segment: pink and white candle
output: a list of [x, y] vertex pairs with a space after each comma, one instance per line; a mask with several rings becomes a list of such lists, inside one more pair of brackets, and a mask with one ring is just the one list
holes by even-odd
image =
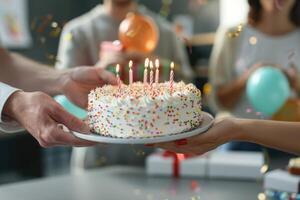
[[150, 83], [151, 89], [153, 85], [154, 75], [153, 69], [154, 69], [153, 63], [154, 62], [150, 61]]
[[156, 59], [155, 62], [156, 71], [155, 72], [155, 83], [157, 84], [159, 81], [159, 68], [160, 64], [158, 59]]
[[148, 72], [149, 62], [149, 58], [146, 58], [144, 68], [144, 78], [143, 82], [144, 80], [144, 84], [146, 87], [148, 76]]
[[170, 91], [172, 95], [173, 91], [174, 79], [174, 62], [171, 62], [170, 67], [171, 71], [170, 69], [170, 81], [169, 79], [170, 87]]
[[133, 65], [133, 61], [131, 59], [129, 62], [129, 83], [130, 85], [133, 84], [133, 70], [132, 69]]

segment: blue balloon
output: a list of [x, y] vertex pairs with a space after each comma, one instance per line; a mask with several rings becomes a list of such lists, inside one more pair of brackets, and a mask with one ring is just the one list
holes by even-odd
[[260, 68], [254, 72], [250, 77], [247, 82], [246, 89], [247, 96], [250, 102], [255, 109], [260, 112], [267, 116], [271, 116], [279, 110], [284, 104], [288, 98], [290, 94], [290, 88], [288, 80], [282, 71], [276, 68], [265, 66], [267, 67]]
[[87, 112], [79, 107], [75, 105], [68, 100], [68, 98], [63, 95], [57, 95], [59, 96], [55, 96], [54, 99], [61, 105], [70, 113], [75, 116], [81, 119], [85, 119], [87, 115]]

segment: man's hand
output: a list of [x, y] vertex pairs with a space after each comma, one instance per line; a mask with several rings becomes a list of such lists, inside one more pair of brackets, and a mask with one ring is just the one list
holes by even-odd
[[88, 95], [91, 90], [104, 85], [109, 84], [116, 85], [117, 81], [116, 77], [110, 72], [109, 72], [104, 69], [97, 67], [79, 67], [64, 71], [60, 76], [58, 83], [58, 87], [61, 88], [61, 93], [65, 95], [74, 103], [83, 108], [87, 108], [87, 101]]
[[[66, 111], [57, 103], [49, 96], [41, 92], [35, 92], [31, 93], [23, 92], [16, 92], [10, 96], [6, 103], [4, 107], [3, 114], [4, 114], [19, 122], [24, 128], [28, 130], [31, 135], [37, 140], [42, 147], [48, 147], [61, 145], [82, 146], [87, 146], [95, 144], [93, 143], [78, 139], [70, 133], [63, 130], [62, 124], [66, 126], [68, 129], [85, 133], [89, 132], [89, 127], [82, 121], [73, 116]], [[75, 89], [80, 89], [81, 87], [74, 83], [73, 82]], [[78, 91], [82, 93], [84, 91]]]

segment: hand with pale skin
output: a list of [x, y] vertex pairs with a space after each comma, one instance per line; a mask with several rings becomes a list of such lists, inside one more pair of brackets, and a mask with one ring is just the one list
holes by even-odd
[[99, 67], [78, 67], [71, 69], [67, 70], [60, 74], [60, 78], [58, 78], [58, 86], [63, 94], [67, 96], [71, 101], [82, 108], [86, 108], [88, 99], [87, 99], [89, 92], [97, 87], [100, 87], [106, 84], [117, 85], [117, 80], [114, 74], [103, 69]]
[[214, 124], [208, 131], [193, 137], [178, 141], [165, 143], [158, 143], [153, 146], [165, 149], [175, 152], [198, 155], [200, 155], [212, 150], [225, 143], [232, 141], [240, 141], [256, 143], [261, 145], [295, 154], [300, 155], [300, 147], [299, 143], [300, 139], [300, 123], [296, 122], [283, 122], [267, 120], [253, 120], [249, 119], [227, 118]]
[[39, 143], [43, 147], [50, 147], [63, 145], [80, 146], [89, 146], [95, 144], [93, 143], [78, 139], [68, 131], [64, 131], [62, 125], [68, 127], [68, 129], [85, 133], [89, 133], [89, 127], [81, 120], [68, 113], [64, 108], [54, 101], [51, 97], [44, 93], [40, 92], [23, 92], [19, 91], [11, 95], [6, 104], [4, 108], [4, 114], [20, 123]]
[[2, 115], [18, 122], [38, 141], [41, 146], [45, 147], [49, 147], [61, 145], [80, 146], [87, 146], [95, 144], [93, 143], [79, 139], [72, 135], [69, 130], [85, 133], [89, 133], [89, 127], [81, 120], [75, 117], [69, 113], [48, 95], [54, 96], [60, 94], [64, 94], [74, 103], [83, 108], [87, 108], [88, 94], [92, 89], [108, 84], [117, 84], [117, 80], [113, 74], [99, 67], [80, 67], [62, 71], [56, 70], [33, 61], [17, 54], [11, 53], [0, 48], [0, 81], [24, 90], [15, 92], [8, 98], [3, 107]]

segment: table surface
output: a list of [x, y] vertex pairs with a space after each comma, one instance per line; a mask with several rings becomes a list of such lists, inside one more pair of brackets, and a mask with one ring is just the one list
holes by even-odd
[[261, 182], [213, 180], [203, 179], [176, 179], [164, 177], [148, 177], [143, 168], [118, 166], [114, 167], [110, 167], [84, 172], [79, 175], [68, 175], [28, 181], [14, 184], [6, 185], [0, 187], [0, 195], [1, 199], [12, 200], [82, 200], [114, 200], [118, 199], [143, 200], [209, 200], [241, 200], [256, 200], [258, 194], [262, 189]]

